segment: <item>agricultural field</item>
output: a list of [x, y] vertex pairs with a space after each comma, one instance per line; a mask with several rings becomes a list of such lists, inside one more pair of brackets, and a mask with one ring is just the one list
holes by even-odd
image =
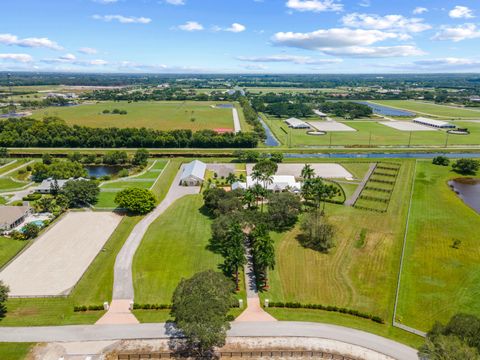
[[[297, 239], [301, 229], [297, 226], [289, 232], [281, 234], [273, 233], [276, 249], [276, 267], [270, 274], [270, 289], [261, 294], [262, 299], [273, 301], [310, 303], [346, 307], [379, 316], [384, 319], [387, 325], [378, 326], [368, 321], [361, 321], [350, 316], [348, 321], [345, 315], [329, 314], [316, 310], [268, 309], [271, 313], [281, 319], [329, 318], [329, 322], [347, 324], [397, 338], [402, 336], [388, 325], [393, 313], [393, 306], [407, 210], [405, 199], [409, 199], [414, 168], [414, 160], [399, 161], [401, 167], [388, 209], [385, 213], [381, 213], [333, 204], [327, 204], [326, 214], [335, 227], [337, 232], [335, 237], [337, 245], [328, 255], [302, 247]], [[356, 172], [357, 177], [363, 177], [359, 167]], [[367, 164], [361, 164], [365, 172]]]
[[460, 119], [480, 119], [480, 110], [467, 109], [465, 108], [450, 106], [411, 100], [373, 100], [369, 102], [414, 112], [421, 116], [430, 116], [453, 120]]
[[[232, 110], [227, 108], [215, 108], [220, 102], [168, 101], [161, 102], [111, 102], [87, 103], [76, 106], [64, 107], [52, 107], [34, 111], [33, 118], [42, 119], [47, 116], [57, 116], [63, 119], [70, 125], [79, 125], [104, 128], [111, 127], [125, 128], [130, 127], [140, 128], [144, 127], [158, 130], [189, 129], [195, 131], [207, 129], [227, 128], [233, 130], [233, 123]], [[103, 110], [111, 111], [115, 109], [124, 110], [128, 113], [124, 115], [109, 113], [104, 115]]]
[[[444, 130], [430, 131], [400, 131], [384, 125], [376, 121], [368, 121], [360, 120], [342, 121], [340, 122], [353, 128], [358, 131], [352, 132], [329, 132], [325, 135], [314, 136], [308, 135], [306, 129], [291, 129], [280, 119], [272, 118], [268, 117], [266, 122], [278, 140], [285, 146], [294, 147], [317, 146], [406, 146], [445, 146], [447, 139], [447, 134]], [[476, 145], [480, 144], [480, 123], [463, 121], [454, 121], [458, 127], [465, 127], [469, 129], [470, 135], [448, 135], [448, 145]]]
[[[451, 167], [437, 166], [426, 160], [417, 162], [413, 197], [407, 239], [404, 267], [402, 273], [400, 295], [397, 313], [397, 321], [425, 331], [429, 329], [436, 320], [445, 322], [455, 313], [462, 312], [480, 315], [480, 303], [478, 299], [480, 292], [480, 250], [478, 232], [480, 225], [480, 216], [463, 202], [447, 185], [448, 180], [459, 177], [459, 175], [451, 171]], [[453, 246], [455, 241], [459, 241], [459, 246]]]
[[168, 162], [167, 160], [156, 160], [149, 164], [146, 171], [137, 175], [112, 181], [103, 182], [100, 186], [100, 193], [97, 204], [94, 206], [98, 209], [114, 209], [116, 206], [114, 200], [117, 193], [126, 188], [133, 187], [145, 189], [151, 189], [155, 184], [157, 180], [163, 173], [163, 169], [167, 166]]

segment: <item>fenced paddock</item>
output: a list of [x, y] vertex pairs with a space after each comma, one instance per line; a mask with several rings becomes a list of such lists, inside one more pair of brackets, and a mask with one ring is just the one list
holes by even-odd
[[9, 297], [26, 297], [59, 296], [68, 294], [100, 251], [121, 220], [121, 216], [111, 212], [69, 212], [36, 240], [32, 245], [8, 265], [0, 274], [0, 279], [10, 287]]

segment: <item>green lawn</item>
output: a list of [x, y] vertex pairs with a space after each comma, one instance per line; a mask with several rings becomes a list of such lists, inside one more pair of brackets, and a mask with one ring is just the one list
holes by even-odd
[[[480, 229], [480, 216], [460, 200], [447, 184], [448, 180], [459, 176], [447, 167], [435, 166], [429, 161], [418, 161], [417, 167], [414, 193], [407, 239], [407, 243], [398, 309], [397, 320], [407, 325], [427, 331], [436, 320], [445, 322], [456, 312], [466, 312], [480, 316], [480, 304], [478, 300], [480, 295], [480, 240], [478, 229]], [[456, 239], [461, 241], [459, 249], [452, 248], [452, 243]]]
[[12, 190], [21, 188], [28, 184], [30, 182], [24, 182], [14, 181], [12, 178], [8, 177], [0, 177], [0, 192], [4, 192]]
[[[276, 245], [277, 264], [275, 270], [270, 272], [270, 291], [261, 294], [262, 298], [267, 298], [273, 301], [297, 301], [303, 303], [314, 303], [347, 307], [380, 316], [385, 320], [384, 332], [388, 332], [392, 315], [401, 249], [407, 210], [405, 199], [409, 199], [414, 166], [414, 161], [401, 161], [400, 180], [396, 185], [387, 214], [381, 214], [338, 205], [328, 204], [326, 210], [327, 215], [336, 228], [336, 246], [328, 255], [303, 248], [296, 239], [299, 232], [298, 227], [286, 233], [273, 235]], [[360, 320], [350, 316], [352, 322], [370, 332], [372, 322], [368, 320]], [[366, 231], [365, 243], [359, 246], [358, 241], [362, 228]], [[298, 320], [305, 320], [304, 316]]]
[[170, 303], [173, 292], [181, 279], [190, 277], [196, 273], [208, 269], [217, 269], [222, 260], [220, 256], [206, 249], [210, 236], [210, 229], [211, 219], [199, 211], [203, 205], [202, 195], [189, 195], [178, 200], [169, 208], [151, 225], [134, 257], [133, 268], [133, 275], [135, 290], [135, 301], [139, 303]]
[[[354, 132], [330, 132], [325, 135], [317, 136], [308, 135], [305, 129], [291, 129], [280, 119], [272, 118], [268, 118], [267, 123], [270, 128], [279, 141], [284, 145], [293, 147], [314, 146], [340, 146], [387, 146], [391, 145], [406, 146], [410, 143], [411, 146], [425, 145], [426, 146], [444, 146], [447, 140], [447, 136], [446, 132], [441, 130], [424, 132], [425, 131], [411, 132], [410, 138], [410, 132], [397, 130], [381, 124], [379, 122], [358, 120], [350, 121], [344, 121], [345, 124], [357, 130]], [[448, 145], [476, 145], [480, 144], [480, 123], [466, 122], [456, 122], [457, 126], [470, 128], [470, 135], [448, 135]]]
[[73, 312], [74, 305], [101, 305], [105, 301], [111, 301], [113, 282], [113, 268], [116, 256], [133, 228], [141, 218], [137, 217], [125, 217], [122, 221], [81, 279], [70, 295], [65, 298], [12, 299], [8, 300], [7, 305], [8, 312], [6, 317], [0, 321], [0, 326], [33, 326], [79, 324], [90, 324], [95, 322], [103, 315], [103, 311], [80, 313]]
[[[219, 128], [233, 128], [233, 119], [231, 109], [221, 109], [212, 107], [220, 102], [168, 101], [160, 102], [105, 102], [68, 107], [53, 107], [34, 111], [33, 118], [40, 119], [46, 116], [58, 116], [71, 125], [82, 125], [92, 127], [117, 127], [122, 128], [133, 127], [138, 128], [145, 127], [159, 130], [180, 129], [190, 129], [194, 131]], [[116, 108], [128, 111], [127, 115], [102, 114], [105, 109], [112, 110]]]
[[415, 112], [420, 116], [430, 116], [454, 119], [467, 118], [480, 119], [480, 110], [474, 110], [457, 107], [441, 105], [436, 105], [438, 104], [409, 100], [374, 100], [369, 102]]
[[13, 239], [0, 236], [0, 268], [3, 266], [19, 252], [30, 242], [27, 241], [13, 240]]
[[26, 163], [29, 160], [25, 159], [16, 159], [18, 161], [13, 162], [15, 159], [6, 159], [7, 163], [1, 168], [0, 169], [0, 176], [6, 172], [21, 166], [21, 165]]
[[33, 343], [0, 343], [0, 359], [5, 360], [25, 360], [30, 350], [34, 345]]

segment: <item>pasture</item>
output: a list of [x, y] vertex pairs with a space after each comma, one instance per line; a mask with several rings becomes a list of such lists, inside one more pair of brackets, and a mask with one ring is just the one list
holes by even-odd
[[372, 100], [371, 103], [374, 103], [400, 109], [414, 112], [421, 116], [430, 116], [448, 119], [480, 119], [480, 110], [476, 110], [444, 105], [412, 100]]
[[[399, 177], [393, 192], [387, 213], [379, 213], [333, 204], [327, 204], [326, 213], [329, 220], [336, 228], [336, 246], [330, 253], [326, 254], [305, 248], [297, 240], [300, 230], [298, 225], [287, 233], [273, 233], [276, 249], [276, 267], [270, 274], [270, 289], [260, 295], [273, 301], [295, 302], [342, 306], [373, 314], [381, 317], [388, 323], [392, 316], [393, 304], [407, 210], [405, 199], [409, 198], [414, 166], [414, 161], [402, 161]], [[271, 309], [272, 315], [281, 312], [281, 318], [295, 319], [295, 311]], [[363, 177], [362, 168], [365, 172], [369, 164], [364, 164], [355, 171], [357, 177]], [[323, 312], [312, 310], [304, 310], [312, 316]], [[337, 318], [335, 314], [317, 315]], [[359, 323], [356, 319], [350, 317], [352, 323]], [[368, 321], [364, 328], [373, 327]], [[338, 314], [339, 319], [345, 317]]]
[[455, 125], [462, 128], [465, 127], [469, 129], [470, 135], [447, 135], [446, 131], [441, 130], [433, 131], [404, 131], [395, 129], [376, 121], [355, 120], [339, 122], [357, 130], [349, 132], [339, 132], [331, 131], [324, 135], [309, 135], [305, 129], [291, 129], [280, 119], [268, 117], [266, 122], [276, 137], [284, 146], [293, 147], [324, 146], [369, 146], [373, 147], [378, 146], [445, 146], [448, 136], [448, 145], [476, 145], [480, 144], [480, 122], [455, 121]]
[[[153, 102], [124, 102], [109, 102], [87, 103], [76, 106], [66, 107], [51, 107], [34, 111], [32, 118], [41, 119], [47, 116], [57, 116], [65, 120], [67, 124], [104, 128], [112, 127], [125, 128], [149, 128], [159, 130], [188, 129], [195, 131], [210, 129], [224, 128], [233, 129], [233, 123], [232, 110], [225, 108], [215, 108], [218, 102], [171, 101]], [[108, 113], [104, 115], [103, 110], [111, 111], [115, 109], [128, 111], [126, 115]]]
[[[404, 264], [401, 281], [401, 288], [396, 321], [425, 331], [429, 329], [436, 320], [446, 322], [454, 313], [462, 312], [480, 315], [480, 303], [478, 299], [480, 292], [480, 247], [478, 233], [480, 226], [480, 216], [465, 204], [447, 185], [447, 181], [460, 176], [451, 171], [451, 167], [435, 166], [429, 161], [418, 161], [417, 165]], [[454, 240], [460, 241], [458, 248], [453, 247]]]

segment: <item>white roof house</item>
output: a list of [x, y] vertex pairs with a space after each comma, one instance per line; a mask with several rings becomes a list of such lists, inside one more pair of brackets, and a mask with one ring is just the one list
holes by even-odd
[[310, 127], [307, 123], [299, 119], [295, 118], [290, 118], [284, 121], [290, 128], [301, 129], [309, 129]]
[[26, 217], [30, 214], [32, 210], [30, 206], [24, 205], [26, 206], [0, 206], [0, 231], [8, 231], [14, 228], [18, 225], [22, 223]]
[[198, 160], [195, 160], [185, 165], [180, 179], [180, 184], [186, 186], [199, 186], [204, 180], [205, 173], [207, 168], [206, 164]]
[[437, 128], [455, 128], [456, 126], [444, 121], [436, 120], [431, 119], [422, 117], [418, 117], [414, 119], [413, 118], [413, 122], [428, 126], [434, 127]]
[[327, 117], [328, 115], [323, 112], [319, 110], [313, 110], [315, 114], [319, 116], [320, 117]]
[[[273, 182], [267, 183], [267, 189], [276, 192], [287, 190], [294, 192], [299, 192], [301, 189], [301, 183], [296, 181], [294, 176], [288, 175], [275, 175], [271, 177]], [[237, 182], [232, 184], [232, 190], [241, 189], [247, 189], [259, 184], [263, 187], [264, 185], [262, 181], [254, 180], [251, 176], [247, 176], [246, 182]]]

